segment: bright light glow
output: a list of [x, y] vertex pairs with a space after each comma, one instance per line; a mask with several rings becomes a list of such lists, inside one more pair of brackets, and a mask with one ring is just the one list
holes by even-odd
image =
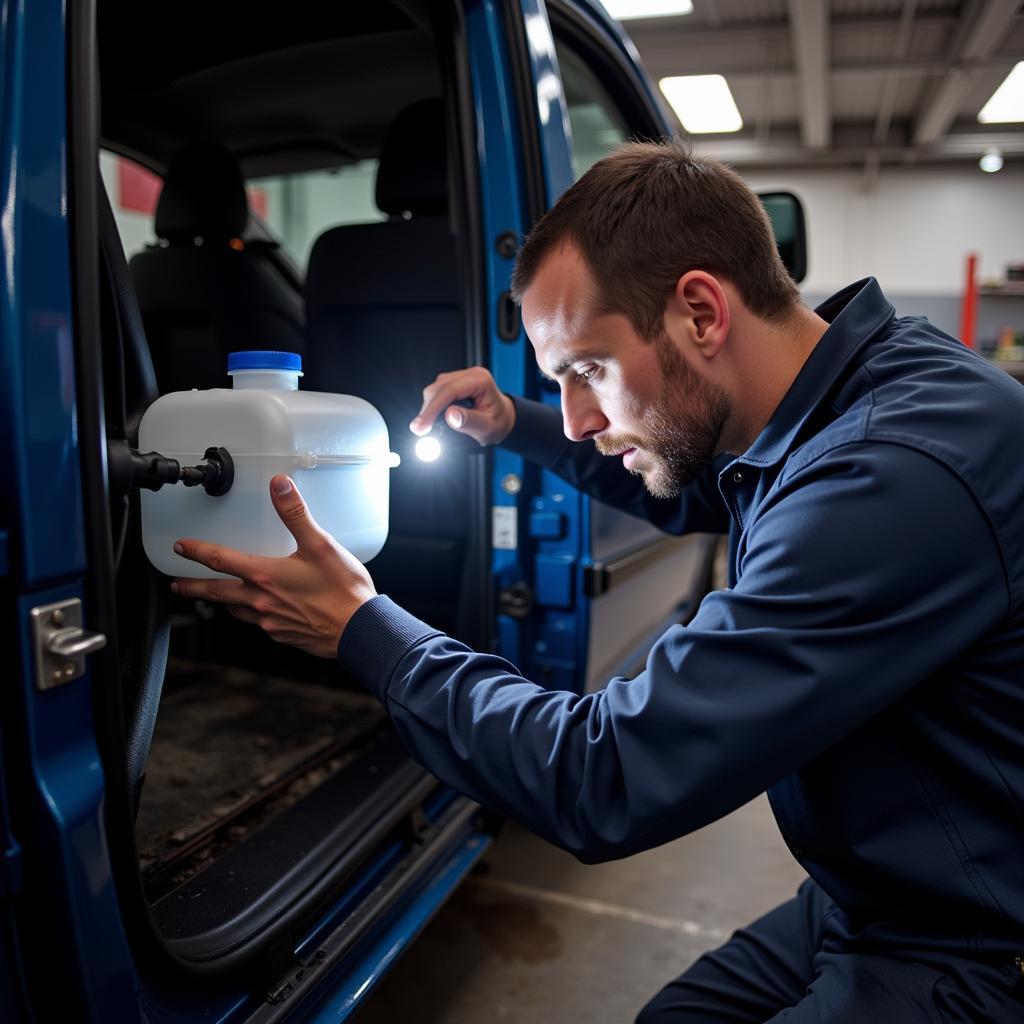
[[978, 114], [978, 122], [983, 123], [1024, 122], [1024, 60], [1017, 63], [1010, 73], [989, 99]]
[[387, 461], [388, 467], [392, 469], [397, 468], [401, 465], [401, 457], [399, 453], [395, 452], [390, 452]]
[[430, 436], [426, 436], [421, 438], [416, 442], [415, 451], [418, 458], [425, 462], [433, 462], [437, 460], [441, 454], [442, 448], [440, 441], [436, 437]]
[[678, 115], [685, 129], [691, 133], [733, 132], [742, 129], [743, 122], [725, 78], [721, 75], [678, 76], [661, 79], [659, 85], [666, 98]]
[[1003, 158], [999, 149], [990, 149], [980, 158], [979, 163], [980, 169], [985, 172], [994, 173], [1002, 169], [1003, 165]]
[[610, 15], [620, 21], [640, 19], [645, 18], [684, 15], [691, 13], [693, 9], [692, 0], [601, 0], [604, 6]]

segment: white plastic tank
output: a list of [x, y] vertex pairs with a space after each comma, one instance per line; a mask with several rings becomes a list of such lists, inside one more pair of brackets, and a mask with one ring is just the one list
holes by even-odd
[[268, 482], [278, 472], [294, 479], [316, 522], [364, 563], [379, 553], [387, 538], [390, 456], [387, 428], [381, 414], [369, 403], [355, 396], [298, 391], [302, 360], [298, 354], [272, 351], [232, 352], [227, 365], [234, 388], [169, 393], [159, 398], [146, 411], [139, 427], [139, 451], [156, 452], [190, 467], [201, 463], [208, 447], [224, 447], [234, 463], [234, 480], [227, 494], [212, 497], [201, 486], [167, 485], [157, 491], [141, 492], [143, 544], [147, 557], [158, 570], [172, 576], [212, 577], [223, 576], [173, 552], [174, 541], [189, 537], [265, 556], [286, 556], [295, 550], [295, 543], [272, 506]]

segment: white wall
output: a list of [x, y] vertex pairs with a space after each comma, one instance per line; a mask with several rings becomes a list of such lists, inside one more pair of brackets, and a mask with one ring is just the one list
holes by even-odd
[[824, 296], [863, 276], [875, 276], [889, 295], [959, 297], [963, 290], [966, 253], [979, 253], [979, 278], [1004, 278], [1007, 262], [1024, 262], [1024, 167], [1008, 167], [995, 174], [986, 174], [972, 164], [959, 169], [883, 168], [873, 191], [864, 191], [864, 173], [847, 170], [812, 170], [744, 173], [743, 177], [757, 190], [786, 189], [798, 195], [804, 203], [808, 224], [809, 272], [801, 287], [809, 295]]
[[111, 204], [126, 256], [128, 259], [156, 241], [153, 225], [153, 218], [148, 215], [122, 209], [119, 203], [120, 195], [117, 176], [117, 166], [119, 158], [105, 150], [101, 150], [99, 163], [102, 178]]

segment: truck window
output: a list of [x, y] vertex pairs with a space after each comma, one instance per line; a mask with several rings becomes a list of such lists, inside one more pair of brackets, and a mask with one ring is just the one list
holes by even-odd
[[[251, 219], [242, 237], [268, 239], [279, 246], [295, 268], [305, 269], [313, 243], [322, 232], [336, 226], [378, 222], [387, 217], [375, 204], [374, 191], [379, 160], [370, 158], [335, 167], [253, 178], [245, 181]], [[105, 149], [100, 152], [100, 171], [127, 259], [159, 244], [154, 225], [156, 209], [164, 181], [159, 174], [129, 157]]]
[[249, 192], [262, 196], [263, 210], [256, 210], [264, 225], [304, 276], [311, 249], [316, 238], [326, 230], [343, 225], [371, 223], [386, 220], [387, 215], [377, 207], [374, 194], [379, 160], [364, 159], [356, 162], [324, 170], [305, 171], [251, 179], [247, 181]]
[[555, 36], [556, 49], [569, 116], [572, 135], [572, 160], [574, 176], [577, 180], [599, 159], [631, 137], [623, 115], [607, 89], [594, 72], [571, 46]]

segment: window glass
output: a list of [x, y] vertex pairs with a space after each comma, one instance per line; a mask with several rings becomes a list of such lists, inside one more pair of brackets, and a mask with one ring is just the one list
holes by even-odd
[[327, 229], [342, 225], [382, 221], [388, 218], [375, 205], [375, 187], [378, 163], [375, 158], [332, 169], [304, 172], [249, 180], [250, 195], [255, 192], [262, 196], [263, 210], [257, 210], [270, 234], [282, 247], [291, 259], [304, 273], [312, 246], [318, 236]]
[[569, 115], [572, 137], [572, 158], [574, 173], [577, 180], [599, 159], [631, 137], [625, 118], [608, 91], [585, 61], [563, 41], [556, 38], [556, 50]]
[[112, 207], [115, 220], [127, 260], [145, 248], [157, 244], [153, 226], [156, 206], [162, 186], [162, 179], [151, 171], [134, 161], [107, 151], [100, 150], [100, 172]]
[[[254, 179], [245, 183], [250, 210], [259, 226], [251, 221], [246, 236], [269, 237], [278, 243], [297, 268], [304, 272], [313, 241], [324, 231], [335, 226], [385, 220], [386, 216], [375, 205], [374, 194], [378, 162], [375, 158], [336, 168]], [[156, 208], [162, 187], [161, 177], [130, 158], [107, 151], [100, 151], [100, 168], [127, 259], [147, 248], [158, 244], [154, 226]]]

